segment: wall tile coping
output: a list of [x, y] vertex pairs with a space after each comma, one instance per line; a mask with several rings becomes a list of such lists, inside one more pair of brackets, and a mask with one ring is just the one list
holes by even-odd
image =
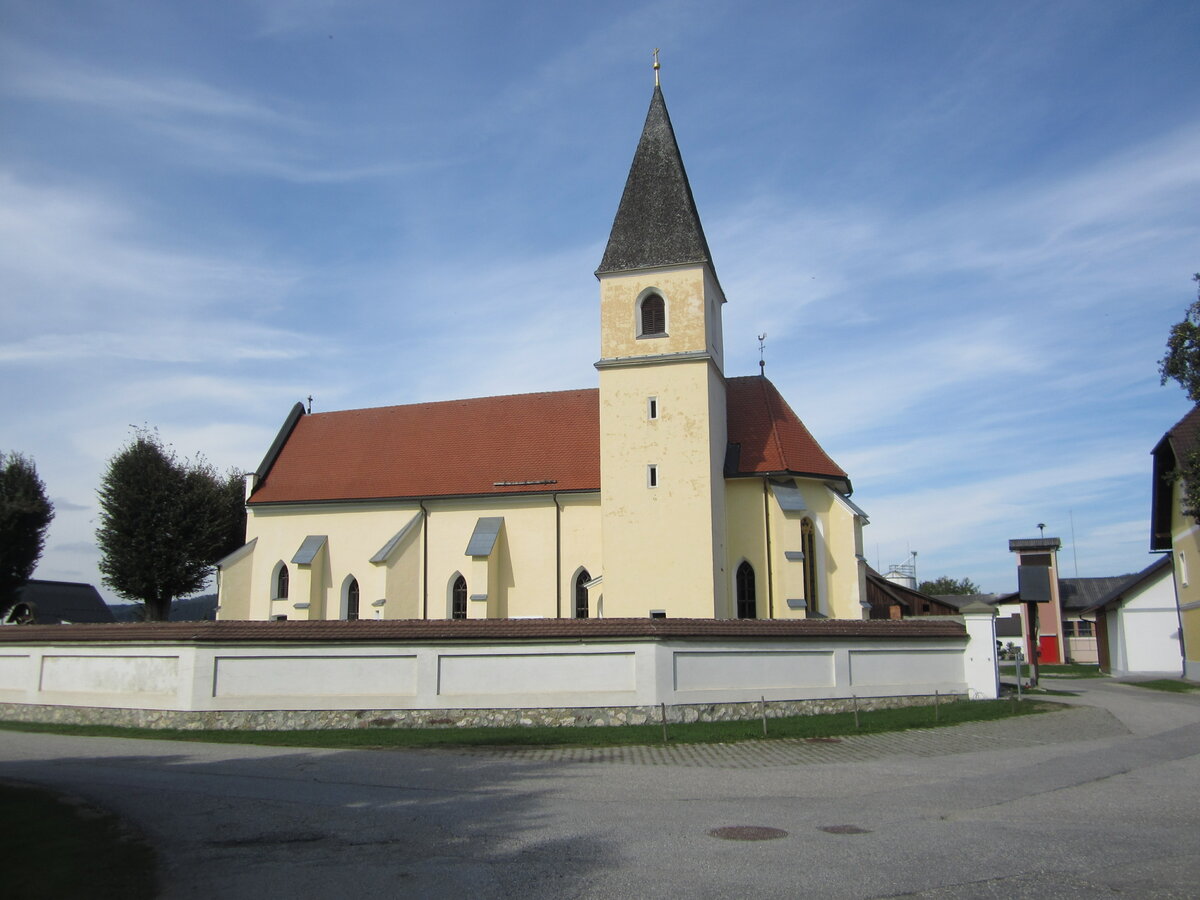
[[900, 620], [761, 620], [665, 618], [416, 620], [229, 621], [0, 626], [0, 643], [186, 642], [191, 643], [261, 642], [279, 643], [341, 641], [361, 643], [400, 642], [721, 639], [777, 640], [782, 639], [963, 639], [968, 635], [961, 617], [926, 617]]

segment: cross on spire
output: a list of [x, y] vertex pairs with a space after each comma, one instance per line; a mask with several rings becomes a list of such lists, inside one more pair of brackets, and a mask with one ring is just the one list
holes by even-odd
[[658, 55], [660, 51], [659, 48], [654, 48], [653, 53], [653, 67], [655, 78], [655, 85], [656, 87], [660, 86], [659, 74], [660, 66]]

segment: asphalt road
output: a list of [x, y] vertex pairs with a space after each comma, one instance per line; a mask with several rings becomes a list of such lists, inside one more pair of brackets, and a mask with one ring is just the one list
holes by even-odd
[[[1105, 680], [1055, 682], [1083, 694], [1070, 700], [1093, 708], [1015, 721], [1012, 730], [1036, 726], [1034, 742], [988, 740], [986, 728], [967, 743], [930, 731], [915, 750], [911, 739], [855, 759], [853, 739], [809, 757], [785, 763], [765, 745], [741, 745], [735, 754], [581, 759], [565, 754], [322, 751], [0, 733], [0, 776], [69, 790], [129, 818], [162, 852], [164, 898], [449, 897], [495, 898], [628, 897], [1200, 897], [1200, 695], [1163, 694]], [[740, 825], [733, 837], [772, 837], [764, 840], [729, 840], [711, 832]]]

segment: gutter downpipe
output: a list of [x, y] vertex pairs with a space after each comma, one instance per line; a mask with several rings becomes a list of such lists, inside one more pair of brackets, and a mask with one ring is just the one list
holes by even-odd
[[763, 477], [764, 517], [766, 546], [767, 592], [769, 618], [773, 620], [775, 618], [773, 601], [774, 597], [773, 582], [772, 549], [770, 527], [770, 510], [768, 484], [768, 476]]
[[428, 530], [429, 512], [425, 505], [425, 500], [421, 499], [419, 503], [423, 518], [422, 523], [422, 620], [428, 620]]
[[554, 492], [551, 497], [555, 506], [556, 519], [555, 538], [556, 560], [556, 618], [562, 619], [562, 592], [561, 569], [561, 514], [562, 510], [558, 500], [559, 492]]

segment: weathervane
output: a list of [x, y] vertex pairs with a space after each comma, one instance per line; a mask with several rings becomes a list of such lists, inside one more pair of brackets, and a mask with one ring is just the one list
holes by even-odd
[[655, 85], [656, 87], [660, 86], [659, 76], [660, 64], [658, 58], [659, 48], [654, 48], [653, 53], [654, 60], [653, 63], [653, 67], [655, 78]]
[[760, 376], [765, 377], [765, 340], [767, 335], [765, 332], [758, 335], [760, 358], [759, 364], [760, 368]]

